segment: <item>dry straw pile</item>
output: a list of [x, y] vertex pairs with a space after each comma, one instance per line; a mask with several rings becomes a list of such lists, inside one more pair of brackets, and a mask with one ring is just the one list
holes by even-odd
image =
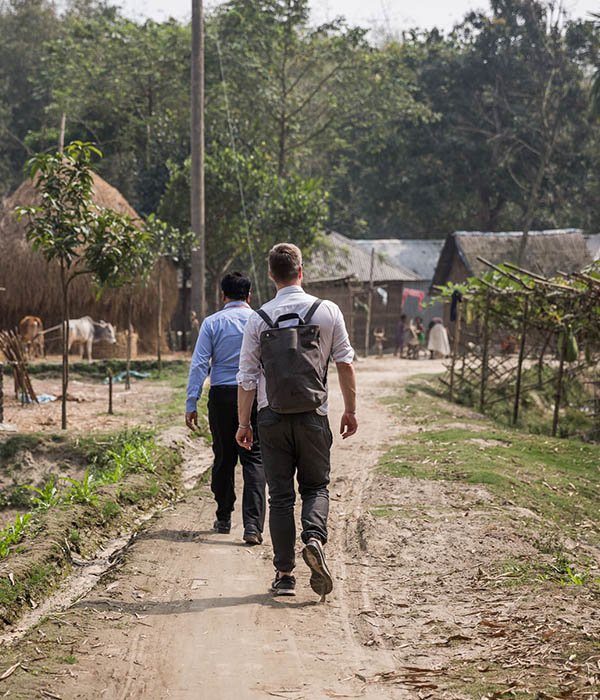
[[[39, 204], [39, 196], [30, 180], [26, 180], [0, 207], [0, 286], [7, 288], [0, 296], [0, 329], [14, 328], [24, 315], [40, 316], [45, 329], [61, 322], [61, 289], [58, 264], [47, 264], [42, 256], [33, 252], [26, 238], [26, 220], [17, 221], [13, 211], [18, 206], [35, 206]], [[106, 320], [122, 331], [127, 325], [127, 290], [105, 290], [98, 300], [90, 275], [82, 275], [73, 281], [70, 298], [70, 318], [77, 318], [88, 314], [95, 320]], [[135, 291], [134, 295], [132, 324], [139, 335], [140, 352], [154, 352], [156, 348], [157, 306], [157, 275], [155, 269], [146, 288]], [[94, 202], [100, 206], [108, 207], [137, 219], [137, 214], [118, 191], [94, 173]], [[163, 311], [162, 328], [167, 329], [177, 303], [178, 289], [175, 265], [165, 264], [163, 268]]]

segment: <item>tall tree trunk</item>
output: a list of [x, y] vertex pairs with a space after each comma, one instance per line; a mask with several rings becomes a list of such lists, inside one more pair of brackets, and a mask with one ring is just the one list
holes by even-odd
[[205, 249], [205, 202], [204, 173], [204, 17], [202, 0], [192, 0], [192, 64], [191, 87], [192, 96], [191, 109], [191, 224], [198, 241], [192, 253], [192, 307], [201, 323], [206, 314]]

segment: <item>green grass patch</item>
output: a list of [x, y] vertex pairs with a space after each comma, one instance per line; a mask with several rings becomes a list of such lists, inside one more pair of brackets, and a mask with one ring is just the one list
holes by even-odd
[[25, 577], [22, 579], [17, 576], [14, 577], [14, 586], [7, 576], [0, 578], [0, 605], [11, 605], [20, 599], [31, 598], [36, 599], [39, 594], [47, 588], [48, 579], [54, 579], [56, 572], [55, 567], [50, 564], [38, 564], [30, 569]]
[[[405, 435], [402, 443], [390, 449], [381, 461], [381, 469], [391, 476], [449, 480], [484, 486], [501, 501], [524, 507], [554, 522], [561, 528], [579, 531], [583, 523], [596, 522], [598, 498], [600, 494], [600, 446], [579, 441], [529, 434], [521, 430], [499, 426], [487, 417], [466, 412], [439, 397], [428, 396], [426, 401], [410, 387], [395, 399], [400, 419], [405, 412], [414, 416], [425, 410], [429, 416], [439, 416], [441, 420], [432, 417], [422, 424], [422, 430]], [[588, 528], [585, 533], [593, 540], [600, 541], [596, 528]], [[454, 421], [466, 427], [449, 427], [448, 411]]]

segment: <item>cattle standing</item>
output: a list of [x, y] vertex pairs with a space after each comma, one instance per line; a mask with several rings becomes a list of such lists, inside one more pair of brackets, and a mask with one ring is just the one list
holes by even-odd
[[25, 316], [19, 323], [19, 331], [25, 345], [26, 354], [30, 357], [44, 357], [44, 338], [42, 321], [39, 317], [31, 316]]
[[87, 357], [88, 361], [92, 359], [92, 344], [97, 341], [106, 340], [112, 344], [116, 343], [115, 331], [113, 325], [104, 321], [96, 322], [89, 315], [81, 318], [69, 320], [68, 343], [69, 353], [73, 344], [79, 344], [81, 347], [80, 356], [83, 358], [84, 345], [87, 349]]

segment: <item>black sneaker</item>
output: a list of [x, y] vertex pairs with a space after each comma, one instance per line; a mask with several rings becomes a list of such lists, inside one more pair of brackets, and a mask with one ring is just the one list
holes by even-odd
[[295, 590], [296, 580], [293, 575], [282, 575], [278, 571], [271, 585], [271, 590], [275, 596], [295, 596], [296, 594]]
[[243, 541], [250, 545], [260, 545], [263, 541], [262, 535], [258, 531], [250, 530], [245, 530], [243, 536]]
[[231, 527], [231, 520], [220, 520], [218, 519], [214, 521], [213, 528], [217, 533], [222, 534], [229, 534]]
[[323, 547], [320, 541], [313, 539], [308, 542], [302, 551], [302, 555], [305, 562], [311, 570], [310, 586], [314, 592], [321, 596], [329, 594], [333, 588], [333, 580], [325, 559]]

